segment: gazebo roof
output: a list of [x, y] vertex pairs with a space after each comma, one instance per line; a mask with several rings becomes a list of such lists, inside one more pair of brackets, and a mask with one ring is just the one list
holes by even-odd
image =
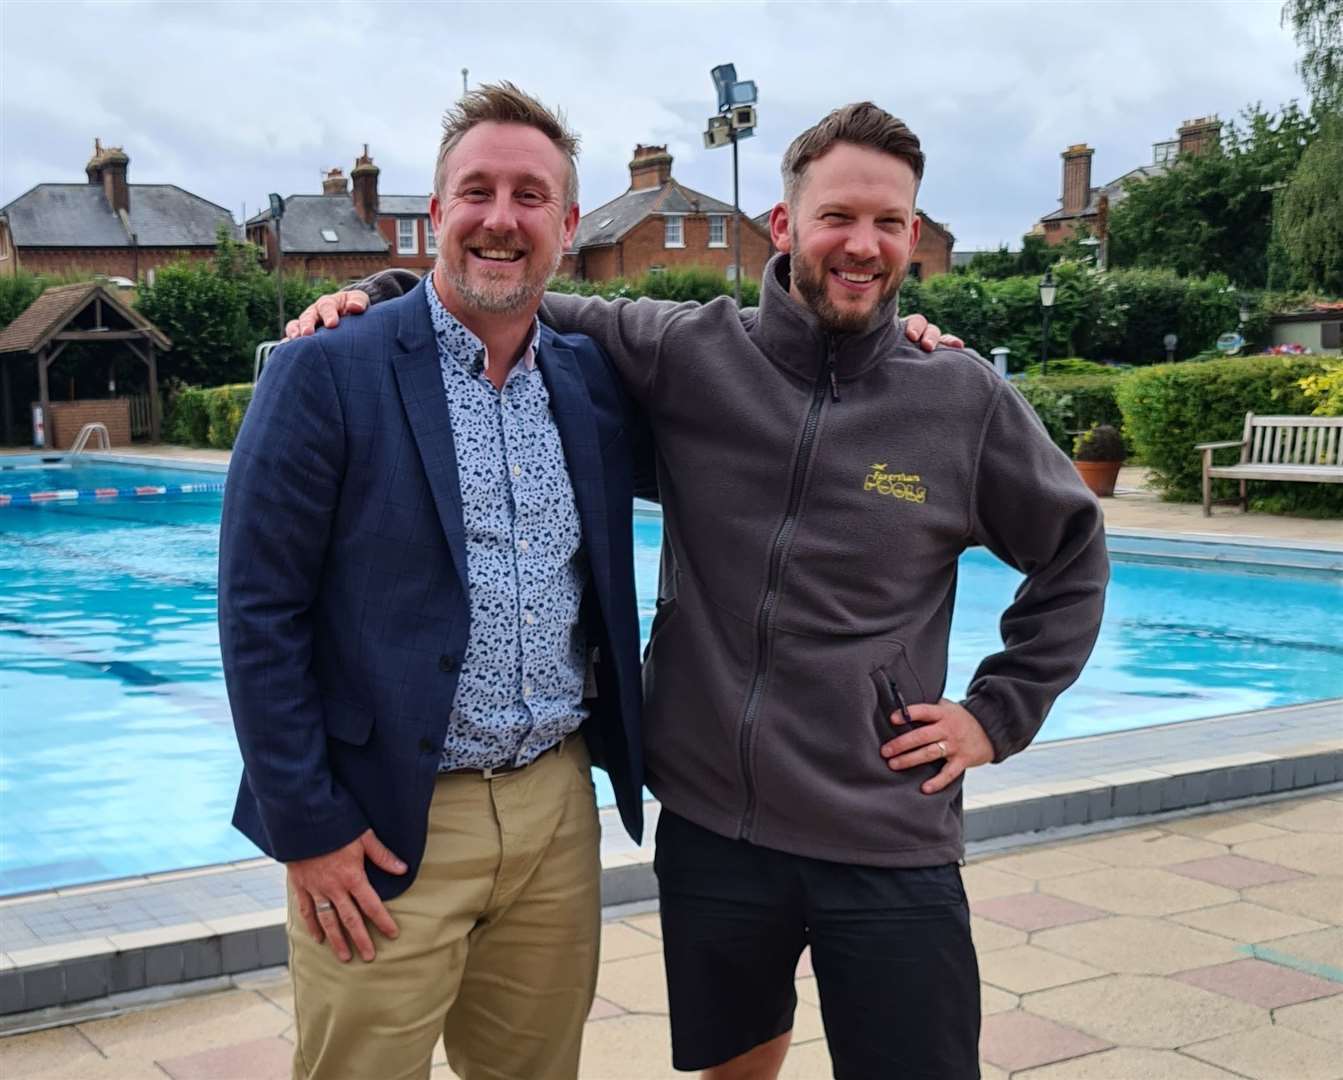
[[96, 299], [104, 305], [104, 313], [112, 312], [126, 325], [118, 331], [109, 331], [107, 340], [125, 339], [128, 332], [138, 338], [147, 339], [160, 349], [171, 349], [172, 341], [150, 321], [126, 304], [102, 283], [95, 281], [48, 288], [23, 312], [0, 333], [0, 354], [18, 352], [35, 353], [43, 348], [66, 329]]

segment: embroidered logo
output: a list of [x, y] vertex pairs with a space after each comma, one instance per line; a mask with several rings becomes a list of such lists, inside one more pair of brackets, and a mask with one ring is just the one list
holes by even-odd
[[922, 484], [920, 475], [901, 472], [890, 472], [886, 463], [871, 465], [871, 472], [867, 474], [864, 484], [864, 491], [873, 491], [917, 504], [925, 503], [927, 496], [927, 488]]

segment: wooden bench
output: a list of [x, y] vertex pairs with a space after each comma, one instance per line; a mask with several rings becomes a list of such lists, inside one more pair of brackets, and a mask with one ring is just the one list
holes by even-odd
[[[1211, 485], [1214, 477], [1240, 480], [1240, 501], [1243, 512], [1248, 509], [1247, 481], [1256, 480], [1343, 483], [1343, 417], [1291, 416], [1258, 416], [1251, 412], [1246, 414], [1242, 439], [1198, 444], [1195, 449], [1202, 453], [1202, 488], [1204, 517], [1211, 516]], [[1214, 451], [1233, 447], [1241, 450], [1239, 464], [1218, 466], [1213, 464]]]

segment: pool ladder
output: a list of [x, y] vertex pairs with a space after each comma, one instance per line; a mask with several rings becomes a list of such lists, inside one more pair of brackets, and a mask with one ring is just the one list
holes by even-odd
[[97, 435], [100, 450], [111, 450], [109, 432], [105, 424], [100, 422], [94, 422], [83, 425], [76, 438], [69, 452], [72, 457], [84, 453], [92, 436]]

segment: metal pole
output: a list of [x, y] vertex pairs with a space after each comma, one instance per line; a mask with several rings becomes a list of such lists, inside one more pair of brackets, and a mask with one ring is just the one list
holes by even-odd
[[733, 158], [734, 214], [733, 220], [734, 228], [734, 295], [736, 306], [741, 307], [741, 238], [739, 192], [738, 143], [737, 132], [733, 128], [731, 135]]
[[467, 95], [468, 91], [468, 69], [464, 67], [461, 71], [462, 79], [462, 85], [463, 89], [462, 92], [464, 98]]
[[275, 268], [277, 297], [278, 337], [282, 339], [285, 334], [285, 321], [282, 269], [281, 219], [276, 216], [275, 221], [276, 255]]
[[1049, 326], [1052, 308], [1044, 307], [1042, 342], [1041, 375], [1047, 375], [1048, 340]]

